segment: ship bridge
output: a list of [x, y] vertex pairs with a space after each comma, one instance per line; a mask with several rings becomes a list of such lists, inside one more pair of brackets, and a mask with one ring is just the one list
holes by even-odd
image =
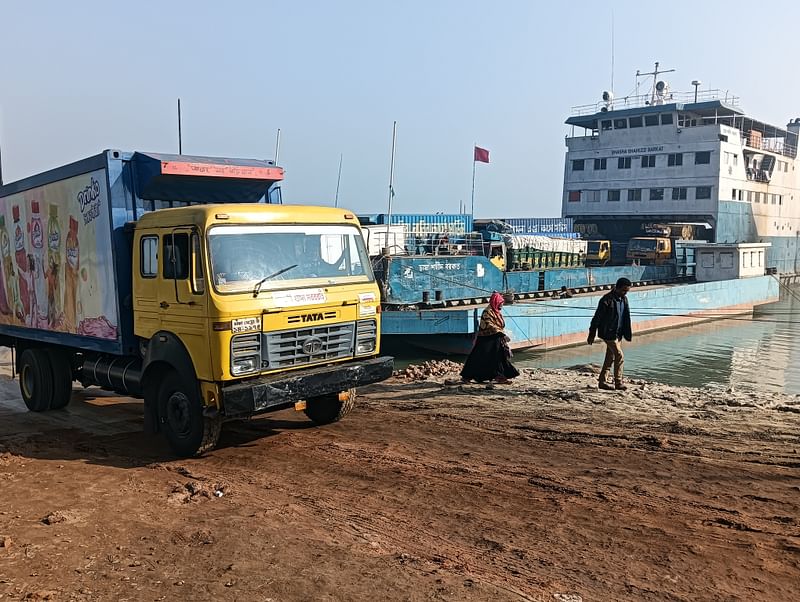
[[671, 93], [665, 97], [639, 95], [573, 107], [566, 124], [574, 127], [570, 138], [581, 138], [573, 133], [576, 126], [588, 132], [585, 136], [595, 139], [603, 132], [669, 125], [676, 127], [679, 134], [684, 128], [703, 126], [725, 126], [737, 130], [742, 143], [749, 151], [766, 151], [766, 156], [749, 153], [748, 159], [756, 159], [757, 168], [747, 175], [754, 180], [765, 181], [774, 166], [775, 160], [769, 158], [770, 154], [796, 158], [797, 154], [800, 120], [795, 120], [784, 129], [747, 116], [740, 106], [738, 97], [721, 90], [710, 90], [698, 93]]

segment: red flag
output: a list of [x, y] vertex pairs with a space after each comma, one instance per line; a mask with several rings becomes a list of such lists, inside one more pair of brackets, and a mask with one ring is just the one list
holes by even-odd
[[475, 146], [474, 149], [474, 162], [480, 162], [489, 163], [489, 150], [485, 149]]

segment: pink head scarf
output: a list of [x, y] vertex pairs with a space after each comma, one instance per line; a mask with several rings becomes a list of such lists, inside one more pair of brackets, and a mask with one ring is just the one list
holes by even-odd
[[504, 303], [504, 299], [502, 295], [498, 292], [493, 292], [489, 300], [489, 305], [495, 312], [500, 312], [502, 307]]

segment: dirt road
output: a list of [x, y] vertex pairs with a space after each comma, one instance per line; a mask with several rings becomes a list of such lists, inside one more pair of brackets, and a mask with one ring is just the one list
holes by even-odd
[[703, 391], [637, 383], [627, 393], [596, 391], [591, 373], [536, 370], [506, 388], [444, 387], [441, 376], [422, 381], [396, 379], [368, 390], [346, 421], [318, 429], [292, 411], [226, 427], [219, 449], [201, 459], [171, 462], [162, 441], [141, 434], [141, 404], [89, 390], [77, 393], [68, 410], [40, 415], [22, 412], [15, 381], [0, 381], [0, 600], [542, 600], [568, 602], [595, 600], [797, 600], [800, 586], [800, 399], [789, 396], [762, 397], [743, 391]]

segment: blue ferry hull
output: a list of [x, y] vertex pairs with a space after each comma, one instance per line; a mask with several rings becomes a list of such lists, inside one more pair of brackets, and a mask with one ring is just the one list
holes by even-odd
[[[749, 313], [758, 305], [778, 301], [780, 282], [772, 275], [759, 277], [702, 283], [635, 288], [629, 294], [634, 334]], [[588, 326], [602, 292], [583, 294], [567, 299], [547, 299], [519, 301], [504, 307], [506, 330], [511, 338], [511, 346], [515, 349], [533, 348], [543, 350], [578, 344], [585, 341]], [[410, 345], [445, 354], [468, 354], [485, 304], [466, 308], [428, 309], [382, 312], [383, 341], [389, 346]]]

